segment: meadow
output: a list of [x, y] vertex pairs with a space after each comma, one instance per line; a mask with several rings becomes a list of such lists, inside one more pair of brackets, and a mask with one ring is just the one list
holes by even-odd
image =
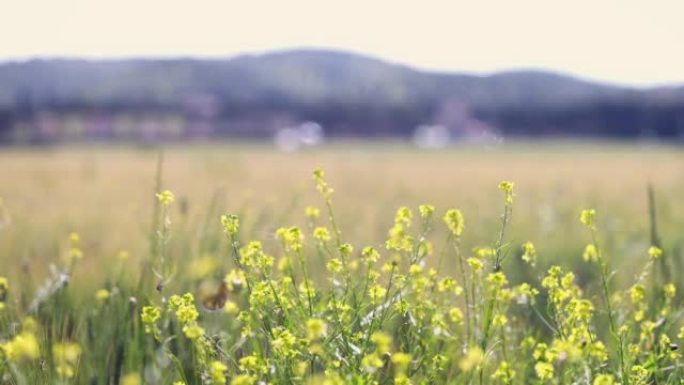
[[122, 146], [68, 146], [1, 149], [0, 158], [0, 382], [11, 384], [567, 384], [679, 384], [684, 374], [680, 358], [682, 261], [684, 257], [684, 150], [671, 145], [577, 142], [512, 143], [492, 148], [461, 145], [438, 151], [419, 151], [404, 144], [340, 142], [296, 153], [282, 153], [260, 143], [204, 144], [158, 148]]

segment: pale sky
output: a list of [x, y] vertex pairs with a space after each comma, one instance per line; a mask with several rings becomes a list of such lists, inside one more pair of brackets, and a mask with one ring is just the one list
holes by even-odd
[[547, 69], [569, 73], [592, 79], [640, 86], [684, 82], [684, 0], [481, 0], [463, 1], [345, 0], [339, 1], [255, 0], [0, 0], [0, 61], [42, 57], [72, 57], [107, 58], [164, 56], [225, 57], [240, 54], [304, 47], [340, 49], [367, 54], [422, 69], [482, 73], [513, 69]]

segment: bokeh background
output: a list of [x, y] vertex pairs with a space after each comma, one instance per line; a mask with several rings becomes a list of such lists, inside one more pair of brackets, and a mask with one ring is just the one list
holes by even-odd
[[344, 238], [358, 247], [382, 244], [397, 207], [433, 203], [440, 213], [453, 206], [462, 209], [466, 218], [465, 246], [490, 245], [496, 237], [502, 208], [498, 182], [505, 179], [516, 182], [515, 208], [508, 241], [513, 256], [527, 239], [536, 243], [543, 266], [560, 260], [591, 277], [580, 257], [588, 238], [577, 221], [581, 208], [596, 207], [607, 249], [628, 276], [640, 266], [651, 242], [654, 216], [649, 214], [648, 187], [652, 187], [658, 236], [673, 267], [681, 261], [684, 240], [684, 56], [678, 46], [684, 33], [681, 2], [654, 3], [577, 1], [560, 5], [542, 1], [494, 2], [308, 2], [122, 1], [13, 2], [4, 6], [0, 35], [0, 268], [5, 275], [23, 274], [37, 286], [63, 248], [67, 234], [77, 230], [85, 241], [86, 266], [95, 285], [124, 249], [136, 260], [148, 258], [155, 189], [162, 187], [177, 193], [170, 250], [176, 261], [201, 277], [217, 271], [226, 246], [219, 231], [218, 218], [223, 212], [239, 213], [244, 223], [243, 236], [275, 246], [274, 233], [279, 226], [304, 223], [305, 206], [322, 206], [311, 181], [311, 170], [323, 167], [336, 191], [334, 199]]

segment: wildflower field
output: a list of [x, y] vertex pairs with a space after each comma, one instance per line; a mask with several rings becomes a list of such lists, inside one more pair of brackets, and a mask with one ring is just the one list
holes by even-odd
[[41, 149], [2, 149], [0, 162], [0, 384], [214, 384], [357, 384], [683, 384], [684, 370], [680, 347], [684, 341], [684, 324], [681, 292], [684, 288], [684, 152], [680, 147], [581, 143], [508, 144], [495, 149], [458, 147], [432, 152], [417, 151], [399, 143], [339, 143], [295, 154], [276, 153], [266, 145], [244, 143], [232, 145], [198, 145], [163, 149], [120, 147], [60, 147]]

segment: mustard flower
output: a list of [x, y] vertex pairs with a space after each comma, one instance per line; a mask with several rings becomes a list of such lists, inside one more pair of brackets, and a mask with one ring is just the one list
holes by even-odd
[[484, 263], [479, 259], [474, 257], [467, 258], [467, 262], [470, 267], [474, 272], [478, 272], [482, 271], [484, 267]]
[[465, 356], [459, 361], [459, 366], [462, 371], [467, 372], [478, 368], [484, 363], [485, 359], [485, 355], [483, 351], [480, 347], [477, 346], [469, 348]]
[[515, 379], [516, 373], [511, 366], [509, 362], [503, 360], [492, 375], [491, 378], [506, 384], [510, 383]]
[[[256, 383], [257, 379], [255, 376], [246, 374], [240, 374], [232, 379], [230, 383], [232, 385], [253, 385]], [[216, 383], [219, 384], [221, 383]]]
[[337, 273], [341, 271], [343, 266], [342, 262], [337, 258], [332, 258], [326, 263], [326, 267], [329, 272], [333, 273]]
[[96, 300], [100, 303], [104, 303], [109, 299], [111, 294], [108, 290], [104, 289], [100, 289], [96, 291], [95, 296]]
[[196, 322], [192, 322], [183, 326], [182, 330], [184, 334], [188, 339], [192, 340], [196, 340], [203, 336], [205, 332], [203, 328], [199, 326]]
[[380, 368], [384, 367], [384, 363], [380, 357], [376, 353], [372, 353], [363, 357], [361, 364], [364, 370], [365, 370], [369, 373], [373, 373]]
[[395, 223], [400, 223], [408, 227], [411, 225], [411, 222], [413, 215], [412, 211], [407, 207], [405, 206], [401, 206], [397, 211], [395, 215]]
[[378, 352], [383, 353], [388, 353], [391, 349], [392, 341], [392, 337], [386, 333], [382, 332], [376, 332], [371, 335], [371, 340], [375, 345]]
[[68, 343], [58, 343], [52, 346], [53, 357], [56, 367], [57, 374], [66, 378], [72, 378], [75, 373], [75, 367], [77, 366], [79, 358], [82, 352], [82, 350], [79, 344], [66, 342]]
[[464, 315], [460, 308], [456, 307], [454, 307], [449, 310], [449, 317], [454, 324], [460, 324], [462, 323], [464, 319]]
[[345, 244], [340, 245], [339, 250], [341, 254], [345, 256], [349, 256], [353, 251], [354, 249], [352, 245], [348, 243], [343, 243]]
[[377, 284], [372, 286], [371, 286], [368, 291], [369, 296], [372, 304], [379, 304], [385, 297], [387, 290], [382, 286]]
[[232, 214], [221, 215], [220, 221], [224, 231], [227, 235], [231, 236], [235, 236], [239, 229], [239, 219], [236, 215]]
[[594, 244], [588, 244], [585, 248], [585, 249], [582, 256], [584, 261], [589, 262], [597, 262], [598, 260], [598, 250]]
[[313, 238], [320, 242], [325, 242], [330, 241], [331, 237], [330, 233], [327, 228], [323, 227], [316, 227], [313, 231]]
[[421, 216], [423, 220], [427, 221], [433, 214], [435, 210], [435, 207], [431, 205], [424, 204], [419, 206], [419, 211]]
[[407, 353], [399, 352], [392, 354], [391, 359], [392, 363], [402, 370], [404, 370], [407, 368], [411, 361], [411, 355]]
[[460, 210], [456, 209], [451, 209], [446, 212], [443, 218], [444, 221], [447, 225], [454, 237], [460, 237], [464, 229], [464, 218]]
[[142, 381], [139, 374], [137, 373], [131, 373], [124, 375], [121, 379], [121, 385], [142, 385]]
[[164, 191], [157, 193], [156, 196], [158, 200], [159, 203], [164, 206], [168, 206], [172, 203], [174, 202], [175, 198], [174, 194], [172, 192], [168, 190], [164, 190]]
[[537, 255], [535, 247], [533, 243], [529, 241], [526, 241], [522, 246], [523, 253], [522, 257], [521, 257], [523, 261], [533, 266], [535, 265], [536, 261]]
[[511, 206], [513, 202], [513, 193], [514, 183], [512, 182], [507, 181], [503, 181], [499, 183], [498, 187], [504, 194], [504, 201], [506, 206]]
[[9, 360], [17, 363], [22, 362], [36, 360], [40, 354], [38, 341], [35, 335], [32, 331], [22, 331], [20, 334], [16, 335], [13, 339], [6, 343], [0, 344], [0, 349]]
[[274, 329], [274, 338], [271, 342], [272, 347], [275, 355], [283, 357], [290, 358], [295, 356], [297, 352], [295, 349], [295, 345], [297, 341], [296, 337], [288, 330], [281, 327]]
[[317, 189], [325, 199], [329, 199], [335, 190], [329, 186], [325, 180], [325, 174], [322, 170], [318, 169], [313, 171], [313, 177], [316, 184]]
[[308, 339], [313, 340], [317, 340], [323, 338], [327, 335], [327, 324], [323, 320], [319, 319], [312, 318], [312, 319], [307, 320], [306, 325], [307, 329], [307, 333]]
[[593, 385], [612, 385], [616, 382], [613, 376], [609, 374], [600, 374], [595, 379], [594, 378]]
[[156, 336], [156, 323], [161, 317], [161, 309], [155, 306], [144, 306], [141, 312], [141, 319], [145, 327], [145, 333], [154, 333]]
[[502, 288], [504, 286], [508, 284], [507, 278], [506, 277], [504, 273], [500, 271], [497, 272], [488, 274], [486, 278], [486, 281], [490, 284], [491, 284], [493, 289], [498, 290]]
[[649, 246], [648, 253], [649, 257], [654, 260], [659, 258], [661, 257], [663, 252], [660, 248], [655, 246], [651, 246], [650, 248]]
[[423, 267], [418, 264], [413, 264], [409, 266], [409, 274], [413, 276], [415, 276], [420, 275], [423, 271]]
[[675, 297], [676, 293], [676, 287], [674, 284], [670, 283], [669, 283], [665, 285], [664, 286], [664, 293], [666, 297], [666, 298], [671, 299]]
[[581, 211], [580, 220], [583, 225], [590, 229], [595, 229], [595, 224], [596, 210], [594, 209], [586, 209]]
[[540, 361], [535, 364], [534, 369], [536, 374], [539, 379], [544, 380], [551, 380], [554, 376], [554, 369], [553, 365], [547, 362]]
[[306, 217], [312, 220], [318, 218], [320, 215], [320, 211], [318, 208], [310, 206], [309, 206], [305, 208], [305, 213]]
[[503, 314], [496, 314], [492, 319], [492, 324], [496, 327], [501, 327], [505, 326], [508, 322], [508, 321], [507, 317]]
[[226, 373], [228, 369], [226, 365], [219, 361], [213, 361], [210, 366], [210, 374], [213, 385], [226, 385]]
[[378, 261], [380, 256], [380, 255], [376, 249], [370, 246], [368, 246], [363, 248], [361, 254], [363, 258], [366, 263], [374, 263]]
[[650, 375], [649, 371], [643, 366], [639, 365], [635, 365], [630, 368], [629, 380], [630, 384], [637, 385], [645, 385], [649, 383], [649, 379]]
[[629, 291], [630, 297], [631, 300], [633, 304], [638, 304], [643, 302], [646, 296], [646, 291], [645, 287], [641, 284], [635, 284], [635, 285], [631, 287]]

